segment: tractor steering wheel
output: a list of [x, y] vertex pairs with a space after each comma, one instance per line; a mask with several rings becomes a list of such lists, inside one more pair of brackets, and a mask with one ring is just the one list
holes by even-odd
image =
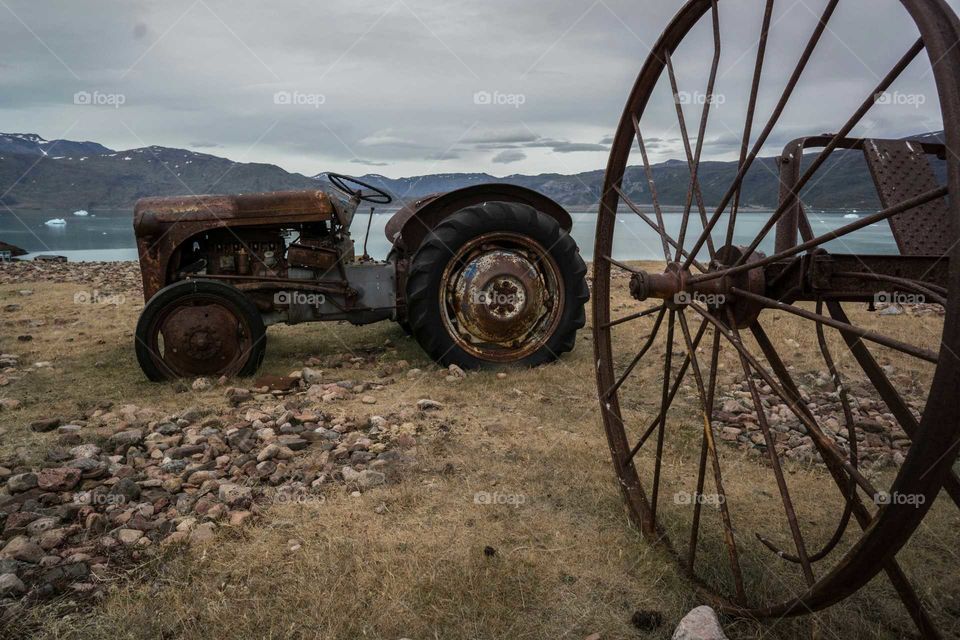
[[[390, 204], [393, 200], [391, 195], [385, 191], [350, 176], [333, 173], [327, 173], [327, 177], [331, 184], [340, 191], [350, 196], [359, 200], [375, 204]], [[359, 188], [351, 188], [347, 183], [359, 186]], [[363, 189], [367, 189], [370, 193], [365, 193]]]

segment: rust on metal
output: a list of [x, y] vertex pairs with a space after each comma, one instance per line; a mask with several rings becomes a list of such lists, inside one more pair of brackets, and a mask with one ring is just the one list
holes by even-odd
[[440, 292], [443, 321], [459, 346], [471, 354], [494, 361], [516, 361], [538, 350], [552, 334], [560, 318], [564, 303], [558, 267], [549, 252], [532, 239], [515, 233], [496, 232], [479, 236], [464, 245], [450, 260], [441, 280], [445, 285]]
[[412, 252], [416, 250], [430, 231], [445, 218], [466, 207], [490, 201], [502, 200], [526, 204], [555, 219], [566, 232], [572, 228], [572, 219], [567, 211], [550, 199], [532, 190], [511, 184], [494, 183], [468, 187], [449, 192], [425, 196], [401, 208], [388, 222], [385, 228], [386, 238], [401, 251]]
[[[737, 171], [708, 217], [702, 200], [698, 171], [721, 37], [717, 0], [689, 0], [670, 23], [641, 68], [613, 139], [602, 192], [594, 249], [593, 316], [597, 393], [612, 460], [629, 513], [647, 538], [671, 551], [706, 599], [727, 613], [753, 617], [799, 615], [825, 608], [850, 595], [884, 571], [923, 637], [941, 637], [896, 558], [942, 489], [960, 506], [960, 479], [951, 467], [960, 446], [960, 394], [955, 393], [960, 367], [960, 303], [957, 299], [960, 219], [960, 21], [943, 0], [900, 0], [920, 36], [834, 133], [799, 138], [788, 144], [779, 158], [779, 203], [760, 230], [748, 229], [750, 240], [735, 237], [744, 181], [781, 120], [840, 2], [828, 0], [786, 82], [770, 83], [782, 88], [767, 122], [754, 127], [774, 0], [758, 3], [759, 37], [745, 120]], [[657, 510], [662, 465], [662, 436], [674, 396], [690, 367], [705, 414], [696, 492], [702, 492], [708, 466], [714, 465], [715, 489], [723, 491], [713, 452], [712, 422], [720, 345], [733, 348], [748, 387], [777, 488], [791, 546], [781, 547], [759, 531], [752, 532], [764, 550], [775, 552], [806, 583], [806, 591], [779, 600], [743, 591], [739, 554], [748, 522], [722, 521], [723, 544], [713, 545], [732, 565], [723, 579], [694, 569], [701, 511], [694, 500], [687, 558], [681, 557], [675, 540], [671, 540]], [[776, 443], [754, 378], [759, 378], [807, 430], [815, 452], [826, 465], [843, 506], [825, 543], [810, 545], [776, 454]], [[878, 486], [860, 470], [853, 409], [824, 335], [825, 329], [837, 330], [878, 399], [912, 441], [895, 479]], [[943, 141], [849, 137], [883, 95], [917, 59], [929, 59], [944, 127]], [[816, 332], [820, 356], [837, 392], [847, 429], [848, 453], [840, 449], [832, 432], [821, 427], [799, 389], [789, 365], [766, 333], [771, 309], [801, 317]], [[816, 236], [800, 195], [836, 150], [861, 151], [876, 189], [880, 210]], [[690, 175], [678, 234], [667, 230], [643, 135], [647, 108], [656, 113], [675, 111]], [[890, 290], [910, 293], [944, 308], [943, 334], [936, 352], [906, 338], [859, 326], [845, 313], [841, 303], [871, 303]], [[698, 132], [689, 132], [678, 104], [650, 106], [658, 86], [668, 80], [674, 99], [682, 86], [672, 60], [675, 50], [694, 32], [713, 35], [714, 53]], [[872, 343], [896, 351], [921, 366], [936, 367], [925, 403], [918, 416], [867, 346]], [[618, 215], [636, 215], [658, 234], [666, 267], [646, 270], [613, 251]], [[665, 358], [659, 411], [649, 424], [630, 425], [637, 417], [620, 406], [625, 400], [635, 409], [637, 393], [654, 396], [643, 384], [622, 395], [641, 358]], [[825, 244], [875, 224], [889, 224], [898, 255], [867, 255], [828, 251]], [[616, 327], [657, 313], [643, 346], [618, 347]], [[700, 338], [708, 326], [714, 333], [709, 372], [698, 360]], [[885, 490], [890, 494], [911, 495], [920, 503], [866, 506]], [[678, 321], [687, 355], [678, 373], [670, 366]], [[611, 296], [625, 292], [639, 305], [612, 319]], [[638, 146], [644, 171], [641, 189], [625, 183]], [[657, 431], [657, 449], [650, 452], [650, 469], [642, 469], [638, 453]], [[650, 193], [653, 216], [627, 194]], [[714, 229], [723, 219], [727, 226], [724, 243], [714, 248]], [[776, 231], [772, 254], [758, 250], [770, 231]], [[702, 230], [691, 240], [691, 214], [700, 218]], [[688, 325], [688, 316], [702, 320], [695, 339]], [[818, 154], [804, 159], [804, 150], [821, 148]], [[664, 351], [651, 349], [658, 336]], [[848, 536], [854, 545], [839, 544]]]

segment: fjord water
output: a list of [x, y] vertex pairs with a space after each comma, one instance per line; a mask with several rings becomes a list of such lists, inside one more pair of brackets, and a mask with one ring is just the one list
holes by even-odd
[[[70, 261], [112, 261], [137, 259], [130, 210], [120, 211], [95, 211], [84, 217], [71, 215], [62, 211], [38, 212], [0, 212], [0, 240], [19, 246], [33, 254], [53, 253], [67, 256]], [[643, 259], [663, 259], [660, 237], [643, 221], [629, 210], [617, 215], [613, 257], [620, 260]], [[869, 226], [845, 237], [826, 244], [827, 250], [836, 253], [893, 254], [897, 252], [888, 223], [883, 222]], [[574, 222], [572, 233], [585, 260], [592, 260], [597, 215], [595, 211], [571, 208], [570, 212]], [[749, 244], [770, 216], [772, 211], [749, 210], [738, 213], [735, 244]], [[387, 255], [390, 245], [384, 234], [384, 228], [394, 210], [382, 210], [373, 216], [367, 252], [374, 258], [383, 259]], [[867, 215], [872, 212], [853, 214], [849, 212], [808, 212], [814, 232], [818, 235], [853, 222], [855, 215]], [[358, 212], [353, 222], [352, 231], [357, 254], [361, 254], [363, 239], [369, 217], [367, 212]], [[702, 229], [697, 214], [691, 214], [685, 246], [690, 247]], [[665, 213], [666, 227], [673, 237], [678, 237], [682, 214], [678, 212]], [[726, 234], [726, 218], [715, 227], [713, 236], [719, 244]], [[772, 253], [774, 234], [772, 230], [761, 245], [761, 251]], [[46, 226], [44, 221], [62, 217], [67, 223], [61, 226]]]

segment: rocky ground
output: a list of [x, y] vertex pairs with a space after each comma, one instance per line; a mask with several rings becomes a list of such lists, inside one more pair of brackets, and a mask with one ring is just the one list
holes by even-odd
[[[199, 378], [189, 383], [177, 383], [183, 391], [204, 392], [218, 387], [228, 407], [192, 406], [170, 415], [149, 406], [100, 402], [81, 414], [40, 417], [21, 428], [54, 435], [56, 444], [44, 453], [42, 464], [26, 464], [16, 454], [0, 459], [0, 616], [8, 620], [18, 615], [21, 607], [66, 592], [98, 598], [107, 575], [144, 560], [171, 545], [210, 544], [219, 528], [244, 526], [273, 504], [321, 502], [329, 491], [344, 491], [356, 495], [383, 484], [399, 482], [405, 470], [416, 466], [417, 433], [442, 404], [424, 397], [402, 412], [348, 416], [330, 409], [351, 396], [367, 407], [377, 403], [377, 393], [403, 378], [412, 379], [424, 373], [401, 360], [380, 366], [371, 380], [358, 379], [349, 372], [376, 362], [377, 352], [362, 355], [339, 354], [310, 360], [287, 376], [265, 376], [249, 388], [227, 386], [228, 381]], [[74, 283], [88, 287], [78, 292], [86, 303], [123, 304], [125, 296], [140, 295], [139, 269], [135, 263], [17, 263], [0, 264], [3, 282], [24, 285], [16, 295], [25, 302], [7, 302], [4, 313], [19, 312], [35, 293], [28, 287], [38, 282]], [[50, 362], [23, 362], [16, 353], [0, 353], [0, 388], [49, 366]], [[46, 324], [41, 318], [12, 323], [20, 342], [31, 342], [31, 330], [42, 330]], [[20, 399], [0, 396], [0, 412], [20, 409]], [[464, 378], [464, 372], [455, 366], [442, 373], [451, 382]]]
[[[11, 621], [39, 637], [383, 637], [666, 638], [700, 600], [668, 559], [638, 539], [623, 513], [596, 407], [589, 327], [582, 332], [575, 351], [547, 368], [476, 373], [436, 367], [402, 331], [388, 323], [361, 328], [331, 324], [273, 328], [261, 378], [150, 384], [143, 379], [132, 353], [132, 330], [143, 301], [135, 263], [0, 263], [0, 611], [0, 638]], [[764, 451], [747, 389], [730, 357], [719, 390], [716, 425], [728, 490], [739, 504], [755, 504], [759, 523], [743, 523], [745, 546], [758, 531], [777, 531], [771, 474], [757, 459]], [[812, 444], [792, 414], [761, 382], [759, 386], [805, 525], [833, 532], [838, 505], [823, 499], [824, 469], [811, 463]], [[816, 348], [783, 319], [770, 330], [790, 348], [807, 404], [842, 446], [847, 434], [833, 385], [818, 369]], [[898, 637], [910, 624], [898, 603], [881, 586], [825, 614], [826, 626], [849, 638]], [[864, 386], [850, 381], [861, 459], [891, 475], [908, 443]], [[702, 428], [691, 380], [677, 399], [666, 449], [677, 492], [694, 480], [696, 457], [688, 455]], [[721, 618], [730, 637], [810, 637], [803, 619], [765, 623]], [[938, 612], [949, 611], [960, 596], [949, 568], [923, 571]], [[631, 398], [642, 399], [645, 384], [658, 388], [662, 359], [653, 358], [631, 383]], [[915, 568], [945, 553], [937, 537], [911, 542]], [[918, 386], [897, 362], [882, 362], [907, 396]], [[936, 309], [898, 307], [886, 314], [924, 322]], [[716, 617], [698, 609], [680, 627], [716, 627]], [[955, 510], [945, 509], [929, 532], [949, 530]], [[652, 403], [631, 405], [645, 417], [657, 407]], [[635, 307], [625, 297], [614, 305], [621, 314]], [[651, 469], [653, 453], [642, 452], [641, 467]]]
[[[874, 468], [890, 465], [899, 466], [903, 463], [911, 441], [884, 404], [870, 397], [859, 396], [855, 394], [848, 396], [854, 420], [852, 426], [857, 442], [858, 460]], [[755, 454], [765, 453], [767, 449], [766, 439], [758, 422], [748, 382], [742, 380], [719, 397], [719, 410], [714, 413], [715, 424], [720, 440]], [[822, 462], [805, 425], [799, 420], [789, 406], [762, 381], [757, 379], [755, 383], [759, 391], [778, 455], [806, 462]], [[834, 389], [828, 373], [809, 377], [809, 383], [800, 385], [801, 396], [826, 435], [834, 440], [842, 451], [850, 455], [850, 426], [846, 422], [838, 393]], [[916, 408], [910, 407], [919, 420], [920, 413]]]
[[[223, 412], [193, 406], [171, 416], [137, 405], [101, 406], [85, 414], [36, 420], [29, 427], [35, 431], [55, 431], [59, 445], [47, 451], [45, 465], [26, 468], [14, 459], [2, 461], [0, 499], [0, 606], [14, 616], [19, 602], [29, 602], [66, 590], [97, 595], [97, 581], [115, 564], [152, 555], [159, 545], [210, 543], [218, 527], [242, 527], [268, 503], [322, 500], [329, 489], [359, 493], [388, 482], [398, 482], [405, 467], [416, 464], [416, 425], [441, 404], [422, 398], [407, 413], [382, 416], [332, 417], [328, 407], [349, 394], [361, 394], [364, 405], [377, 402], [371, 393], [390, 385], [393, 372], [410, 372], [403, 362], [379, 380], [363, 383], [346, 380], [325, 383], [322, 371], [307, 367], [292, 373], [289, 390], [225, 388], [223, 392], [233, 409]], [[111, 433], [107, 438], [91, 436], [105, 426]], [[211, 385], [207, 379], [197, 379], [193, 388]]]
[[44, 282], [65, 283], [75, 283], [83, 285], [95, 285], [106, 293], [113, 292], [135, 293], [143, 290], [138, 262], [59, 262], [13, 261], [0, 263], [0, 281], [7, 284]]

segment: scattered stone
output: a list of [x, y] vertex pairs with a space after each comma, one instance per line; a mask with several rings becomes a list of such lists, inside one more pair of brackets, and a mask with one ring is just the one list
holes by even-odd
[[139, 429], [131, 429], [117, 432], [108, 439], [109, 443], [117, 450], [125, 449], [128, 447], [140, 444], [143, 439], [143, 431]]
[[61, 425], [61, 418], [47, 418], [34, 421], [29, 426], [31, 431], [38, 432], [47, 432], [52, 431]]
[[215, 538], [215, 524], [211, 522], [207, 522], [199, 525], [190, 532], [189, 537], [189, 541], [193, 544], [203, 545], [212, 542]]
[[42, 470], [37, 476], [37, 485], [39, 489], [46, 491], [68, 491], [74, 488], [80, 482], [82, 473], [79, 469], [68, 467], [52, 468]]
[[370, 395], [365, 395], [361, 397], [361, 402], [365, 404], [374, 404], [378, 401], [377, 400], [374, 396]]
[[129, 546], [138, 542], [143, 536], [143, 531], [132, 529], [120, 529], [117, 533], [117, 539], [122, 543]]
[[22, 581], [18, 578], [16, 574], [10, 573], [6, 573], [1, 575], [0, 576], [0, 597], [8, 597], [19, 596], [26, 592], [26, 587]]
[[442, 404], [434, 400], [430, 399], [421, 399], [417, 401], [417, 408], [421, 411], [429, 411], [442, 409]]
[[11, 476], [10, 477], [7, 482], [7, 488], [12, 493], [21, 493], [37, 487], [38, 483], [38, 478], [36, 473], [23, 473]]
[[245, 402], [251, 401], [253, 397], [252, 393], [247, 389], [231, 387], [226, 390], [225, 395], [231, 405], [237, 406]]
[[195, 391], [200, 392], [208, 390], [213, 386], [208, 378], [200, 377], [195, 379], [191, 385], [192, 390]]
[[229, 525], [237, 527], [243, 526], [246, 522], [252, 518], [253, 514], [249, 511], [236, 511], [231, 513], [229, 519]]
[[21, 535], [13, 538], [5, 545], [0, 553], [0, 557], [12, 559], [35, 564], [40, 562], [41, 558], [45, 555], [44, 551], [37, 543], [32, 541], [26, 536]]
[[362, 490], [369, 489], [384, 484], [386, 479], [385, 474], [380, 472], [368, 469], [359, 472], [359, 476], [356, 481], [357, 487]]
[[323, 375], [322, 371], [314, 368], [304, 367], [301, 371], [301, 380], [308, 385], [321, 383]]
[[102, 449], [98, 446], [94, 444], [83, 444], [70, 449], [70, 453], [75, 459], [80, 458], [97, 458], [102, 453]]
[[121, 478], [110, 490], [108, 495], [118, 498], [122, 498], [122, 503], [132, 503], [140, 498], [141, 491], [139, 486], [136, 482], [129, 478]]
[[219, 486], [218, 495], [219, 499], [232, 509], [239, 508], [249, 507], [252, 501], [252, 489], [248, 487], [244, 487], [233, 483], [224, 483]]
[[673, 634], [672, 640], [728, 640], [721, 626], [714, 610], [708, 606], [699, 606], [688, 613], [680, 622]]

